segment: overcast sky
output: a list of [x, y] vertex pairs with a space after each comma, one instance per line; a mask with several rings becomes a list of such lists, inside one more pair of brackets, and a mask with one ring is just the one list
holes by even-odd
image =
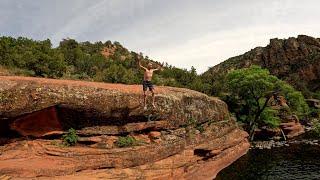
[[73, 38], [79, 41], [118, 41], [130, 50], [143, 53], [153, 59], [160, 61], [165, 61], [178, 67], [187, 68], [194, 66], [200, 73], [228, 58], [241, 54], [257, 46], [264, 46], [268, 44], [270, 38], [278, 37], [283, 38], [305, 34], [320, 38], [320, 0], [314, 0], [182, 0], [0, 0], [0, 36], [24, 36], [38, 40], [51, 39], [55, 47], [63, 37]]

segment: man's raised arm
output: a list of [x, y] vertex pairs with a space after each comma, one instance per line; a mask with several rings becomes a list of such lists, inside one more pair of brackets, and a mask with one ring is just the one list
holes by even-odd
[[139, 67], [143, 68], [144, 70], [148, 69], [146, 67], [142, 66], [141, 61], [141, 54], [137, 56], [137, 59]]
[[152, 70], [155, 71], [156, 71], [164, 69], [163, 68], [164, 62], [160, 64], [157, 65], [159, 66], [155, 69]]

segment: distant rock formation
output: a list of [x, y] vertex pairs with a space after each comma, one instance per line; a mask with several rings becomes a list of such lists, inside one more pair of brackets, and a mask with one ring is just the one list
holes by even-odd
[[291, 37], [287, 39], [271, 39], [270, 44], [265, 47], [257, 47], [246, 53], [229, 59], [211, 68], [203, 74], [210, 82], [214, 82], [218, 80], [218, 77], [230, 70], [248, 67], [252, 65], [258, 65], [269, 70], [274, 75], [281, 79], [286, 81], [299, 90], [303, 91], [305, 95], [309, 92], [315, 92], [320, 91], [320, 39], [304, 35], [299, 35], [297, 38]]
[[116, 49], [116, 46], [110, 45], [111, 46], [104, 47], [101, 52], [101, 53], [104, 57], [108, 58], [108, 57], [113, 55]]
[[[195, 91], [180, 88], [164, 87], [156, 87], [156, 109], [152, 109], [148, 104], [148, 110], [143, 110], [141, 86], [135, 85], [110, 84], [78, 81], [6, 76], [0, 76], [0, 173], [17, 178], [53, 177], [79, 179], [97, 178], [108, 179], [135, 179], [139, 178], [156, 179], [213, 179], [217, 173], [247, 152], [249, 145], [246, 132], [239, 130], [234, 120], [230, 116], [226, 104], [217, 98], [211, 97]], [[75, 128], [79, 138], [75, 147], [62, 147], [60, 137], [70, 128]], [[135, 138], [139, 145], [120, 148], [116, 143], [119, 138], [128, 135]]]

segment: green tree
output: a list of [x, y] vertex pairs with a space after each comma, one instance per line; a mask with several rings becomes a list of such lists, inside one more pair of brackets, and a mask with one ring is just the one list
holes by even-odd
[[[143, 77], [143, 71], [137, 67], [136, 59], [137, 53], [129, 51], [118, 42], [105, 41], [104, 43], [99, 41], [94, 43], [88, 42], [77, 42], [76, 40], [68, 38], [62, 40], [57, 48], [53, 48], [49, 39], [42, 41], [37, 41], [23, 37], [13, 38], [4, 36], [0, 38], [0, 63], [1, 67], [7, 70], [11, 74], [57, 78], [78, 79], [100, 81], [115, 83], [135, 84], [140, 83]], [[166, 64], [163, 71], [154, 73], [154, 84], [188, 88], [207, 93], [213, 88], [209, 81], [204, 83], [203, 79], [198, 76], [194, 67], [189, 70], [177, 68]], [[154, 64], [159, 63], [151, 59], [147, 56], [143, 56], [142, 63], [153, 62]], [[100, 54], [104, 48], [109, 48], [109, 55], [107, 56]]]
[[230, 108], [236, 115], [238, 119], [246, 124], [251, 140], [254, 138], [254, 133], [256, 128], [262, 125], [268, 125], [271, 127], [276, 127], [279, 123], [279, 119], [275, 110], [268, 108], [268, 103], [274, 92], [275, 93], [279, 93], [287, 98], [290, 108], [295, 112], [302, 114], [307, 113], [308, 109], [304, 100], [304, 98], [300, 92], [294, 90], [291, 86], [280, 80], [276, 77], [270, 74], [268, 70], [263, 69], [257, 66], [252, 66], [252, 67], [243, 69], [235, 70], [227, 74], [227, 87], [229, 94], [227, 100], [231, 104]]
[[310, 110], [309, 109], [309, 108], [308, 104], [307, 104], [303, 95], [300, 91], [296, 91], [292, 86], [280, 80], [279, 80], [276, 85], [276, 88], [281, 90], [282, 94], [287, 100], [291, 111], [296, 114], [301, 118], [307, 116]]

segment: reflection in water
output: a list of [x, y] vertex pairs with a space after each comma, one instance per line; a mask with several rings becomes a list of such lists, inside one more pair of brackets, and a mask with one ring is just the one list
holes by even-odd
[[230, 166], [223, 170], [219, 173], [216, 179], [219, 180], [229, 180], [246, 179], [252, 180], [263, 179], [261, 180], [270, 179], [272, 180], [277, 179], [320, 179], [320, 146], [315, 146], [303, 144], [294, 144], [289, 147], [274, 148], [270, 150], [261, 150], [257, 149], [251, 150], [245, 155], [239, 159]]

